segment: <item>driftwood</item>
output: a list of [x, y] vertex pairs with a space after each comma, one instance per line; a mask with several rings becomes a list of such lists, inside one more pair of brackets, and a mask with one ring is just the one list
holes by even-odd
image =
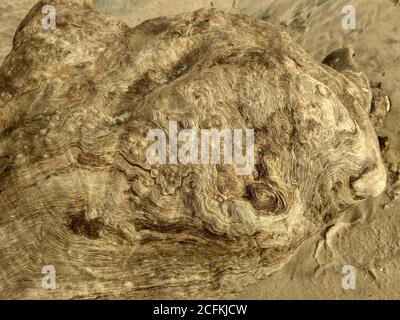
[[[302, 242], [345, 208], [383, 191], [386, 179], [376, 135], [368, 116], [365, 93], [344, 75], [315, 61], [285, 34], [266, 22], [212, 10], [202, 10], [169, 18], [161, 17], [131, 28], [114, 18], [96, 13], [89, 1], [60, 1], [54, 1], [57, 11], [57, 26], [55, 30], [44, 29], [41, 24], [43, 2], [34, 7], [16, 31], [13, 49], [0, 70], [0, 297], [5, 298], [226, 298], [279, 269]], [[149, 144], [146, 135], [149, 129], [160, 128], [167, 133], [169, 121], [176, 121], [180, 128], [254, 129], [255, 166], [250, 175], [238, 175], [233, 164], [180, 164], [150, 165], [145, 157]], [[53, 291], [42, 288], [42, 268], [45, 264], [55, 266], [57, 287]]]

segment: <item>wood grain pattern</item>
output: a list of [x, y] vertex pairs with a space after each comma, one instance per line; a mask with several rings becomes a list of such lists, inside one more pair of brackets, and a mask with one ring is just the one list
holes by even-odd
[[[363, 91], [345, 76], [315, 61], [286, 35], [268, 23], [213, 10], [202, 10], [173, 17], [150, 20], [132, 29], [115, 18], [99, 14], [85, 1], [67, 1], [57, 0], [57, 30], [44, 30], [41, 26], [41, 7], [46, 1], [35, 6], [21, 24], [15, 36], [13, 49], [0, 70], [0, 297], [5, 298], [226, 298], [279, 269], [303, 240], [346, 207], [382, 192], [386, 179], [376, 136], [368, 115]], [[233, 166], [203, 165], [149, 165], [146, 161], [146, 132], [152, 128], [162, 128], [167, 132], [169, 120], [176, 120], [182, 128], [254, 128], [256, 167], [251, 176], [237, 176]], [[49, 263], [57, 270], [57, 290], [41, 289], [41, 267]]]

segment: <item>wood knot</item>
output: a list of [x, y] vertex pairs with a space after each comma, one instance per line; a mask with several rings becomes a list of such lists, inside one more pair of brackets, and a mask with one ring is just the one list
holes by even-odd
[[90, 239], [95, 239], [99, 238], [99, 234], [101, 230], [105, 226], [101, 219], [97, 218], [90, 220], [87, 219], [84, 213], [80, 213], [80, 214], [71, 216], [69, 222], [69, 227], [71, 231], [75, 234], [84, 236]]
[[283, 195], [279, 191], [275, 190], [270, 186], [263, 183], [256, 182], [248, 185], [246, 190], [248, 197], [252, 204], [255, 209], [261, 211], [266, 211], [273, 214], [277, 214], [285, 210], [286, 206], [285, 201]]

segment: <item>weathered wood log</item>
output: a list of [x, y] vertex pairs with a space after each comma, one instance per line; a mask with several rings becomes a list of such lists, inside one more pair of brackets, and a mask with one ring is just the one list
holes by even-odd
[[390, 100], [386, 93], [382, 89], [380, 83], [371, 85], [369, 80], [365, 74], [360, 70], [353, 58], [355, 55], [354, 49], [345, 47], [336, 50], [327, 55], [327, 57], [321, 62], [333, 68], [344, 75], [357, 85], [363, 94], [365, 102], [364, 103], [366, 110], [370, 115], [370, 119], [376, 129], [378, 130], [383, 126], [383, 122], [388, 112], [390, 112], [391, 106]]
[[[304, 240], [344, 208], [384, 191], [386, 177], [375, 132], [366, 112], [365, 100], [359, 87], [342, 74], [315, 61], [285, 34], [266, 22], [212, 10], [203, 10], [177, 16], [147, 21], [135, 28], [130, 28], [116, 19], [93, 11], [88, 1], [67, 1], [57, 0], [57, 26], [56, 30], [44, 30], [41, 25], [43, 1], [33, 8], [16, 32], [13, 49], [0, 70], [0, 297], [5, 298], [225, 298], [279, 269]], [[167, 133], [169, 121], [176, 121], [180, 128], [255, 129], [255, 165], [251, 175], [237, 175], [235, 165], [169, 164], [150, 165], [146, 158], [148, 129], [160, 128]], [[56, 271], [57, 289], [49, 290], [42, 289], [43, 265], [53, 265]]]

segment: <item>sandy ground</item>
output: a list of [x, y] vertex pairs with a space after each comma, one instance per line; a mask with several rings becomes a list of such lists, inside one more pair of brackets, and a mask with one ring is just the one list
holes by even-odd
[[9, 0], [5, 1], [1, 1], [0, 4], [0, 64], [4, 60], [5, 56], [9, 53], [12, 47], [12, 43], [15, 31], [21, 21], [30, 9], [37, 1], [33, 0], [20, 0], [12, 1]]
[[[247, 14], [271, 22], [291, 34], [311, 55], [320, 60], [332, 50], [345, 46], [353, 47], [356, 52], [356, 58], [363, 70], [373, 82], [381, 82], [392, 101], [392, 109], [383, 127], [378, 134], [389, 138], [389, 149], [383, 154], [388, 170], [388, 184], [386, 192], [380, 196], [348, 210], [334, 223], [304, 243], [285, 267], [260, 283], [248, 288], [239, 295], [231, 298], [276, 299], [305, 299], [314, 298], [321, 299], [400, 298], [400, 272], [400, 199], [396, 199], [400, 193], [400, 59], [400, 5], [396, 5], [394, 0], [334, 0], [306, 0], [300, 1], [284, 0], [97, 0], [96, 4], [99, 11], [117, 16], [129, 25], [134, 26], [147, 19], [211, 6], [231, 12]], [[0, 62], [11, 50], [13, 34], [20, 21], [37, 0], [1, 0], [0, 5]], [[341, 28], [342, 8], [349, 3], [356, 8], [356, 30], [345, 30]], [[344, 265], [353, 265], [356, 269], [356, 289], [344, 290], [341, 286], [343, 275], [340, 271]]]

